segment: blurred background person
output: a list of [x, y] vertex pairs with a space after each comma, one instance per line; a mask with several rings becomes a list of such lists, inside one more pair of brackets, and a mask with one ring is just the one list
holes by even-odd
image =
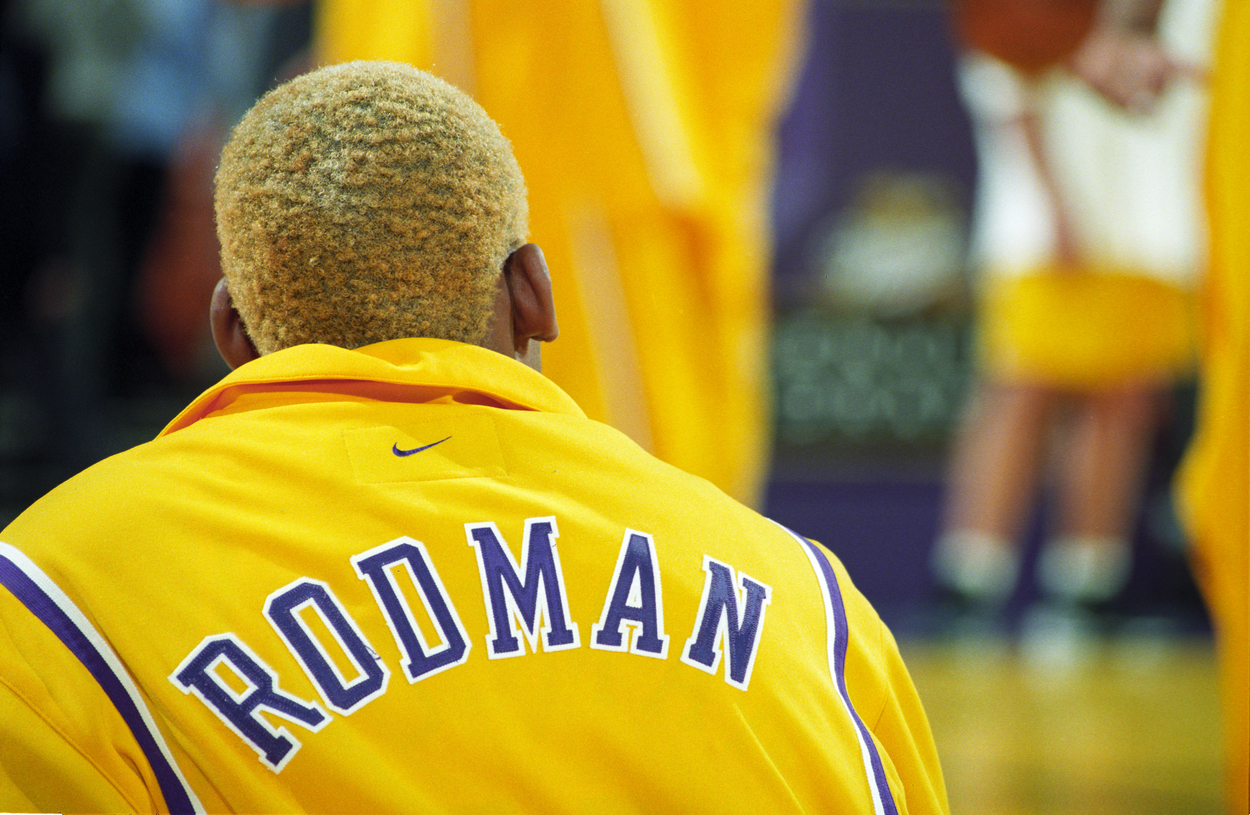
[[774, 124], [787, 98], [803, 9], [796, 0], [667, 2], [663, 0], [453, 0], [430, 3], [317, 0], [316, 57], [323, 64], [356, 59], [397, 59], [430, 70], [469, 92], [498, 120], [526, 173], [532, 198], [531, 232], [542, 236], [560, 308], [562, 337], [545, 357], [546, 372], [592, 417], [619, 428], [663, 460], [705, 478], [748, 505], [760, 506], [768, 462], [768, 200]]
[[[1042, 603], [1025, 617], [1025, 642], [1042, 648], [1076, 645], [1127, 582], [1144, 478], [1158, 425], [1175, 383], [1189, 373], [1193, 351], [1192, 288], [1204, 263], [1205, 239], [1200, 186], [1206, 97], [1205, 79], [1216, 4], [1210, 0], [1189, 0], [1147, 10], [1093, 0], [961, 0], [953, 5], [955, 28], [966, 46], [958, 71], [977, 146], [979, 174], [975, 201], [971, 261], [979, 276], [979, 372], [952, 455], [943, 530], [932, 556], [937, 581], [953, 600], [955, 626], [971, 622], [975, 631], [1000, 617], [1022, 574], [1022, 543], [1044, 482], [1053, 479], [1053, 508], [1035, 572]], [[1113, 104], [1081, 77], [1096, 72], [1115, 78], [1127, 96]], [[1040, 650], [1041, 658], [1072, 656], [1070, 652]]]

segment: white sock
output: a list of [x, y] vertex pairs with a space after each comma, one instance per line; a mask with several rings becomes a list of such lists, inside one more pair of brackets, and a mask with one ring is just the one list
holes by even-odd
[[945, 586], [978, 601], [995, 604], [1005, 601], [1015, 588], [1020, 568], [1020, 557], [1010, 542], [989, 534], [972, 531], [951, 531], [940, 538], [932, 556], [932, 567], [940, 583]]
[[1097, 602], [1109, 600], [1119, 594], [1126, 583], [1131, 565], [1131, 552], [1127, 543], [1120, 538], [1090, 536], [1064, 536], [1050, 541], [1040, 555], [1037, 570], [1038, 584], [1045, 594], [1058, 599], [1071, 602]]

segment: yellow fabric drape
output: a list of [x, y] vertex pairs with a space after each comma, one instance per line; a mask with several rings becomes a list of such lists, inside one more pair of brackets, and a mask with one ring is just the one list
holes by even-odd
[[1211, 236], [1210, 271], [1203, 290], [1202, 388], [1197, 433], [1179, 479], [1179, 493], [1183, 514], [1193, 538], [1200, 579], [1216, 628], [1225, 714], [1229, 813], [1250, 812], [1250, 656], [1247, 585], [1250, 580], [1250, 228], [1250, 46], [1250, 4], [1229, 0], [1224, 5], [1213, 75], [1207, 189]]
[[744, 503], [757, 504], [767, 464], [767, 185], [771, 164], [771, 126], [787, 91], [801, 6], [792, 0], [672, 3], [661, 0], [434, 0], [412, 4], [346, 0], [322, 0], [317, 7], [318, 60], [387, 59], [409, 62], [446, 78], [474, 95], [511, 140], [530, 189], [531, 238], [542, 247], [552, 271], [561, 337], [544, 351], [544, 371], [593, 417], [617, 426], [663, 460], [710, 480]]

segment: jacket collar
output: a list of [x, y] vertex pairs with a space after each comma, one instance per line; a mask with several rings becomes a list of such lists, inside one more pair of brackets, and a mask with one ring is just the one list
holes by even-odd
[[410, 338], [379, 343], [352, 350], [321, 344], [300, 345], [261, 357], [238, 368], [202, 394], [170, 422], [159, 435], [167, 435], [188, 426], [228, 405], [245, 392], [257, 393], [305, 383], [380, 383], [411, 391], [416, 398], [407, 401], [427, 401], [416, 392], [428, 393], [432, 390], [462, 397], [457, 400], [493, 404], [503, 408], [568, 414], [584, 418], [584, 414], [571, 398], [545, 377], [521, 363], [496, 352], [472, 345], [438, 339]]

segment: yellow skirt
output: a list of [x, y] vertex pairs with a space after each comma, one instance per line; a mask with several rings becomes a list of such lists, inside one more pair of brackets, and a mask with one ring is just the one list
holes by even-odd
[[983, 369], [999, 378], [1034, 381], [1072, 389], [1102, 389], [1132, 382], [1173, 380], [1187, 373], [1193, 363], [1195, 336], [1192, 295], [1184, 289], [1160, 281], [1113, 270], [1081, 271], [1046, 269], [1019, 276], [990, 278], [987, 282], [980, 318], [980, 351]]

